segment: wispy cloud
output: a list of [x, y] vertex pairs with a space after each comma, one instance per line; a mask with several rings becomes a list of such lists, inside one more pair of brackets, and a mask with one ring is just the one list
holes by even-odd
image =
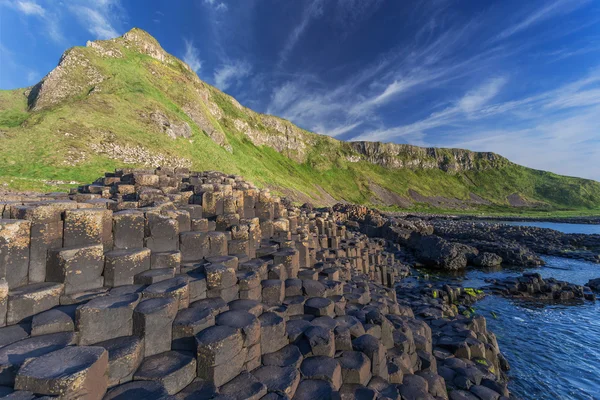
[[216, 10], [218, 11], [222, 11], [223, 12], [228, 10], [228, 7], [224, 2], [216, 0], [204, 0], [204, 4], [211, 7]]
[[458, 109], [466, 113], [469, 113], [478, 110], [496, 96], [502, 87], [508, 80], [504, 77], [496, 78], [491, 80], [485, 84], [466, 94], [457, 104]]
[[34, 2], [28, 1], [16, 1], [16, 5], [19, 10], [27, 15], [36, 15], [41, 17], [45, 17], [46, 11], [43, 7], [38, 4]]
[[526, 30], [535, 25], [558, 15], [570, 12], [589, 2], [591, 0], [555, 0], [551, 2], [545, 2], [545, 5], [526, 16], [518, 22], [502, 30], [493, 40], [500, 40], [505, 39], [518, 33]]
[[97, 39], [109, 39], [114, 38], [120, 35], [114, 25], [114, 17], [115, 13], [120, 7], [119, 1], [104, 0], [97, 2], [91, 2], [87, 4], [70, 5], [70, 10], [82, 25]]
[[197, 73], [201, 70], [202, 62], [200, 58], [198, 49], [194, 45], [192, 41], [184, 38], [185, 52], [183, 57], [183, 61], [190, 66], [191, 69]]
[[249, 75], [251, 71], [251, 65], [244, 61], [234, 61], [232, 62], [228, 62], [222, 65], [215, 71], [214, 76], [215, 85], [222, 90], [226, 90], [230, 87]]
[[6, 1], [0, 2], [0, 6], [7, 6], [26, 16], [34, 18], [41, 22], [47, 36], [51, 38], [55, 42], [63, 44], [64, 39], [59, 27], [59, 19], [60, 13], [53, 9], [45, 8], [36, 2], [34, 1]]
[[[600, 167], [590, 162], [600, 155], [600, 145], [597, 132], [598, 120], [597, 116], [600, 111], [600, 69], [593, 71], [587, 76], [556, 88], [532, 95], [503, 102], [492, 102], [509, 80], [503, 77], [492, 79], [466, 94], [449, 107], [410, 124], [387, 128], [366, 131], [352, 140], [404, 141], [417, 144], [465, 148], [482, 151], [492, 151], [502, 154], [515, 162], [535, 168], [548, 170], [560, 173], [597, 179], [600, 175]], [[490, 128], [496, 126], [503, 128]]]
[[323, 0], [312, 0], [303, 12], [300, 22], [294, 28], [288, 37], [284, 46], [279, 55], [279, 65], [281, 66], [287, 59], [290, 53], [297, 43], [302, 35], [309, 25], [312, 20], [322, 15], [323, 11]]

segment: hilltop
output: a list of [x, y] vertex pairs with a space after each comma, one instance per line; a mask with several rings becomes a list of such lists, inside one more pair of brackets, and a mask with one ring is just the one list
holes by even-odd
[[73, 47], [63, 54], [57, 67], [33, 87], [0, 92], [0, 184], [15, 190], [54, 190], [78, 183], [91, 182], [106, 170], [121, 167], [187, 167], [196, 170], [218, 170], [244, 176], [261, 187], [267, 187], [296, 201], [324, 205], [344, 201], [374, 206], [434, 210], [568, 210], [591, 212], [600, 208], [600, 183], [526, 168], [493, 153], [481, 153], [458, 149], [425, 148], [408, 145], [372, 142], [345, 142], [304, 130], [284, 119], [255, 112], [199, 78], [184, 62], [167, 53], [151, 35], [139, 29], [133, 29], [121, 37], [111, 40], [88, 42], [85, 47]]

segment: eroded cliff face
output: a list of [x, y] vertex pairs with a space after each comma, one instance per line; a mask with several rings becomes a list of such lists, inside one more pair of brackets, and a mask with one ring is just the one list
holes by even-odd
[[508, 160], [494, 153], [488, 152], [476, 152], [460, 149], [444, 149], [431, 147], [427, 148], [404, 144], [358, 141], [360, 142], [350, 142], [350, 146], [360, 155], [362, 159], [371, 163], [391, 168], [420, 168], [427, 169], [438, 168], [448, 172], [454, 172], [492, 168], [498, 168], [510, 164]]

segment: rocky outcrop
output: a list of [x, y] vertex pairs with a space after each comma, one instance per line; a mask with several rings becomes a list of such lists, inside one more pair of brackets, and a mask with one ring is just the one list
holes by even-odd
[[404, 144], [359, 141], [350, 143], [351, 147], [367, 161], [379, 165], [391, 168], [429, 169], [438, 168], [447, 172], [456, 172], [476, 169], [497, 168], [509, 164], [508, 160], [494, 153], [481, 153], [458, 149], [425, 148]]
[[191, 128], [187, 122], [176, 123], [176, 122], [169, 120], [167, 116], [163, 113], [159, 111], [156, 111], [150, 114], [150, 118], [157, 128], [171, 138], [175, 139], [179, 137], [188, 138], [192, 137], [192, 132]]
[[83, 49], [79, 48], [72, 48], [64, 53], [61, 58], [57, 67], [54, 69], [32, 88], [28, 96], [28, 106], [31, 111], [38, 111], [55, 105], [65, 100], [78, 95], [86, 93], [93, 89], [95, 85], [100, 83], [106, 78], [90, 60]]
[[449, 242], [442, 238], [434, 235], [423, 235], [416, 233], [411, 236], [408, 242], [409, 246], [415, 253], [417, 260], [426, 266], [446, 270], [460, 270], [466, 267], [468, 262], [466, 249], [459, 244]]
[[522, 276], [514, 278], [507, 278], [503, 280], [497, 280], [493, 279], [487, 280], [490, 284], [484, 288], [496, 294], [499, 294], [508, 297], [512, 297], [551, 301], [561, 301], [586, 300], [595, 301], [596, 297], [588, 288], [552, 278], [545, 279], [538, 273], [524, 273]]
[[435, 233], [449, 240], [465, 242], [474, 246], [481, 250], [495, 253], [502, 257], [504, 262], [516, 265], [527, 265], [532, 266], [541, 265], [534, 253], [578, 259], [600, 263], [600, 235], [574, 234], [566, 234], [552, 229], [491, 223], [466, 221], [451, 221], [443, 219], [437, 219], [431, 221], [435, 228]]

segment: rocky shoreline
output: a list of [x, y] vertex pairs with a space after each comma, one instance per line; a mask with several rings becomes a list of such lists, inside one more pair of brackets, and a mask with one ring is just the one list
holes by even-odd
[[71, 192], [13, 197], [0, 203], [0, 299], [0, 396], [16, 399], [59, 397], [67, 398], [238, 399], [515, 399], [508, 389], [506, 372], [510, 367], [485, 319], [472, 306], [487, 293], [562, 301], [591, 298], [587, 288], [528, 274], [514, 281], [490, 282], [490, 287], [480, 290], [417, 274], [417, 268], [426, 267], [433, 271], [457, 271], [510, 264], [525, 267], [543, 265], [540, 255], [567, 251], [575, 257], [598, 261], [598, 235], [565, 235], [554, 231], [431, 218], [391, 217], [361, 206], [339, 204], [331, 208], [315, 209], [308, 203], [298, 207], [238, 177], [212, 171], [192, 172], [185, 169], [119, 170]]

